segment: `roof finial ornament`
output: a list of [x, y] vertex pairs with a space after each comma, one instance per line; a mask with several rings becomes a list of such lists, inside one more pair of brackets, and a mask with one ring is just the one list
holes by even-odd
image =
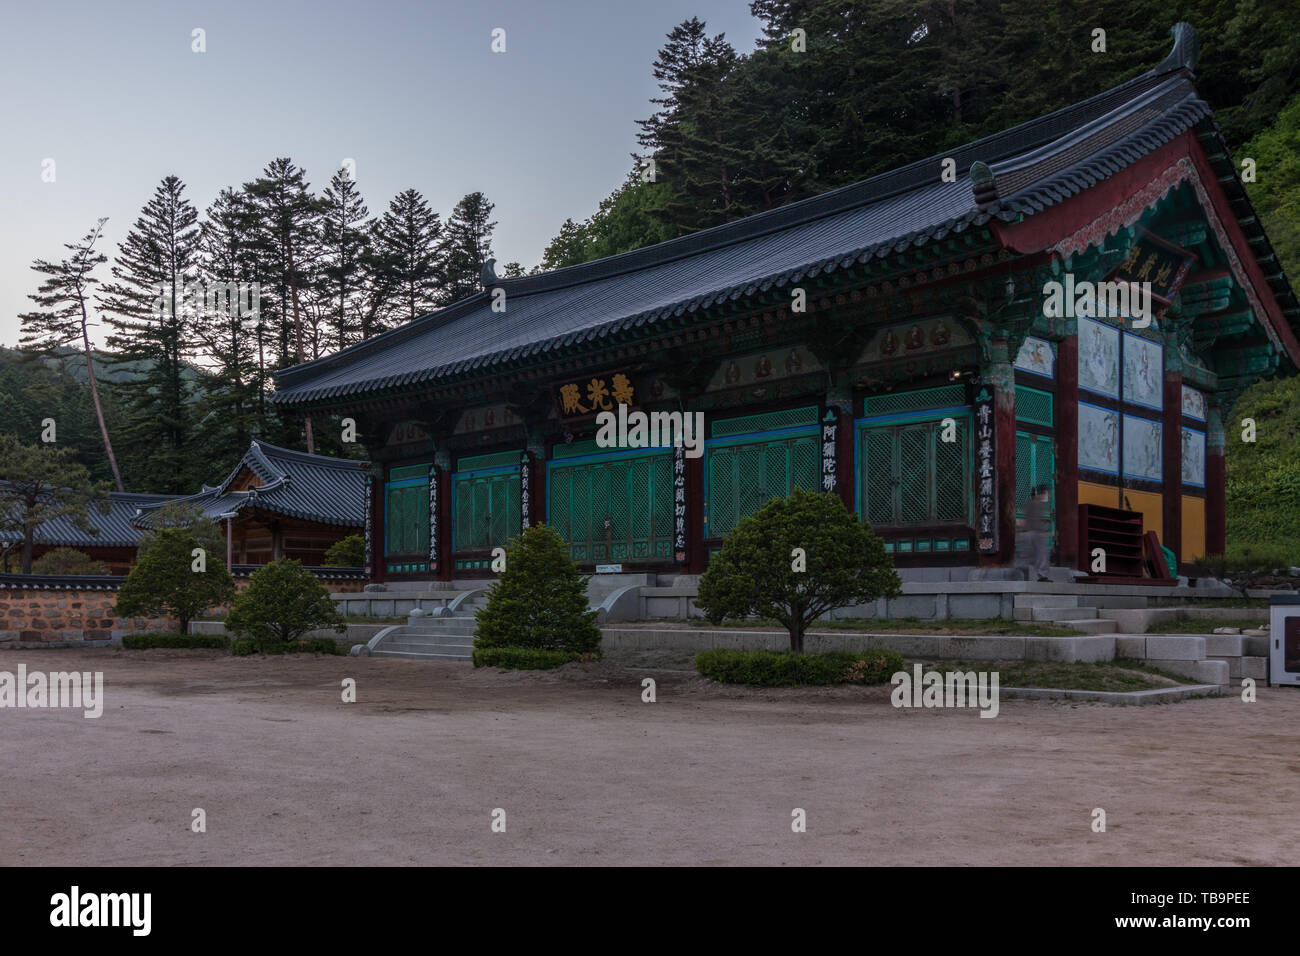
[[496, 260], [490, 256], [483, 265], [481, 273], [481, 279], [484, 289], [491, 288], [497, 284], [498, 280], [494, 267]]
[[1199, 39], [1195, 29], [1189, 22], [1179, 21], [1171, 27], [1168, 32], [1174, 39], [1174, 47], [1166, 58], [1152, 72], [1161, 73], [1182, 69], [1194, 72], [1198, 61], [1200, 49]]
[[984, 162], [977, 160], [971, 164], [969, 172], [974, 199], [983, 211], [992, 211], [996, 209], [1000, 198], [998, 194], [995, 178], [991, 168]]

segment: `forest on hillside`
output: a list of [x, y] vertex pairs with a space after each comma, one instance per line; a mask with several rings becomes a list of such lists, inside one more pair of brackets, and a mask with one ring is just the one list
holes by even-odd
[[[625, 182], [585, 218], [580, 211], [562, 223], [532, 271], [551, 270], [663, 241], [848, 184], [1060, 108], [1150, 69], [1170, 52], [1169, 28], [1177, 19], [1193, 23], [1201, 39], [1197, 87], [1213, 108], [1234, 156], [1256, 159], [1259, 179], [1248, 187], [1284, 265], [1300, 277], [1300, 37], [1295, 0], [1088, 0], [755, 0], [748, 6], [763, 30], [755, 49], [742, 52], [696, 17], [673, 28], [649, 68], [660, 90], [642, 117], [627, 117], [641, 148], [630, 159]], [[36, 441], [44, 418], [57, 415], [62, 437], [97, 480], [114, 478], [108, 444], [128, 490], [185, 493], [222, 477], [254, 436], [294, 448], [306, 448], [303, 421], [282, 418], [268, 401], [273, 371], [337, 351], [479, 290], [480, 265], [491, 256], [494, 206], [481, 192], [467, 195], [444, 218], [412, 187], [373, 215], [351, 170], [339, 169], [318, 189], [299, 165], [282, 156], [251, 180], [222, 190], [199, 210], [178, 172], [162, 180], [117, 250], [102, 250], [92, 210], [85, 237], [68, 243], [66, 256], [33, 262], [33, 310], [23, 317], [22, 351], [0, 355], [0, 414], [24, 441]], [[188, 284], [260, 284], [260, 308], [251, 316], [227, 298], [214, 310], [180, 294]], [[108, 326], [107, 349], [87, 369], [83, 328], [90, 321]], [[337, 429], [318, 420], [313, 434], [316, 451], [342, 455]], [[498, 274], [523, 275], [524, 266], [510, 262]], [[1095, 50], [1097, 27], [1105, 29], [1105, 51]], [[172, 290], [160, 311], [156, 289]], [[1290, 505], [1300, 514], [1300, 484]]]

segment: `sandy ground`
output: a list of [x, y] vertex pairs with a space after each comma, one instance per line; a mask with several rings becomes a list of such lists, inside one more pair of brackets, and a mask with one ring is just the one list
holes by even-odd
[[[0, 865], [265, 864], [1296, 864], [1300, 824], [1300, 690], [1261, 688], [1253, 705], [1233, 697], [1140, 707], [1005, 700], [996, 720], [971, 711], [898, 710], [890, 706], [887, 687], [749, 691], [704, 683], [675, 658], [632, 655], [551, 673], [476, 672], [470, 665], [359, 658], [231, 658], [222, 652], [100, 650], [4, 652], [0, 669], [103, 671], [107, 707], [97, 721], [70, 710], [0, 709]], [[341, 703], [340, 681], [356, 679], [358, 703]], [[644, 676], [657, 679], [657, 703], [641, 702]], [[207, 833], [191, 833], [191, 811], [206, 810]], [[807, 833], [791, 832], [792, 809], [806, 810]], [[1095, 807], [1107, 811], [1107, 833], [1090, 831]], [[506, 833], [491, 832], [493, 809], [506, 810]]]

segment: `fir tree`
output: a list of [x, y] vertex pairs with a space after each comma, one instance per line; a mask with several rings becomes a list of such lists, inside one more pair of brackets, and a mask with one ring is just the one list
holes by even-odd
[[80, 242], [64, 245], [73, 254], [57, 263], [37, 258], [31, 268], [46, 277], [35, 294], [28, 295], [42, 310], [21, 315], [20, 344], [47, 352], [69, 344], [79, 345], [86, 364], [87, 380], [106, 455], [118, 492], [124, 488], [110, 439], [98, 386], [89, 334], [90, 323], [88, 304], [92, 287], [99, 282], [92, 274], [95, 268], [106, 261], [105, 254], [93, 252], [106, 219], [102, 218]]
[[376, 224], [373, 235], [375, 257], [371, 262], [373, 280], [371, 294], [380, 294], [397, 304], [395, 319], [407, 321], [433, 310], [444, 299], [442, 292], [444, 281], [442, 242], [444, 231], [440, 216], [431, 210], [423, 196], [415, 189], [407, 189], [392, 200], [388, 209]]
[[138, 465], [148, 473], [153, 491], [186, 492], [204, 471], [202, 458], [191, 448], [188, 362], [195, 345], [196, 302], [191, 288], [198, 278], [199, 254], [197, 211], [183, 195], [185, 186], [177, 176], [166, 176], [122, 243], [111, 271], [115, 281], [105, 285], [98, 299], [114, 331], [107, 340], [119, 363], [132, 375], [118, 386], [123, 395], [125, 419], [120, 431]]
[[319, 296], [328, 317], [334, 347], [341, 350], [362, 338], [361, 318], [365, 306], [361, 299], [364, 288], [362, 270], [370, 235], [368, 210], [359, 192], [356, 182], [346, 169], [339, 169], [325, 190], [322, 204], [321, 231], [322, 260], [317, 285]]
[[497, 223], [489, 220], [494, 207], [481, 192], [473, 192], [466, 195], [458, 202], [447, 222], [442, 245], [445, 275], [443, 303], [451, 303], [480, 292], [482, 268], [487, 259], [492, 258], [491, 235]]

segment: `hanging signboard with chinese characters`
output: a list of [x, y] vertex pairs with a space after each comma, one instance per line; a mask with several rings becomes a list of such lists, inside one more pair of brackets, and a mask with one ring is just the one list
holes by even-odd
[[439, 534], [439, 502], [438, 498], [439, 490], [439, 483], [436, 464], [429, 466], [428, 489], [428, 513], [429, 543], [428, 562], [430, 572], [438, 572]]
[[840, 423], [839, 424], [840, 408], [832, 405], [823, 405], [820, 410], [821, 448], [821, 487], [824, 492], [834, 492], [838, 490], [837, 453]]
[[976, 430], [976, 470], [975, 481], [977, 506], [976, 515], [976, 534], [978, 550], [984, 555], [998, 552], [995, 429], [994, 391], [987, 384], [979, 386], [974, 400]]
[[368, 470], [364, 477], [364, 553], [365, 570], [367, 578], [371, 577], [372, 571], [372, 503], [373, 499], [371, 484], [372, 479]]
[[585, 380], [561, 385], [558, 390], [558, 402], [562, 417], [569, 418], [592, 414], [602, 411], [615, 411], [620, 404], [631, 406], [635, 404], [634, 386], [628, 376], [620, 372], [609, 375], [595, 376]]
[[676, 563], [684, 563], [687, 559], [687, 512], [685, 491], [686, 487], [686, 457], [684, 444], [678, 442], [674, 447], [673, 486], [674, 506], [674, 555]]
[[1135, 238], [1127, 257], [1108, 278], [1114, 281], [1143, 283], [1150, 282], [1152, 295], [1166, 304], [1170, 302], [1180, 287], [1196, 257], [1192, 254], [1142, 229]]
[[520, 507], [521, 531], [531, 527], [531, 474], [532, 456], [530, 452], [525, 451], [521, 454], [520, 465]]

